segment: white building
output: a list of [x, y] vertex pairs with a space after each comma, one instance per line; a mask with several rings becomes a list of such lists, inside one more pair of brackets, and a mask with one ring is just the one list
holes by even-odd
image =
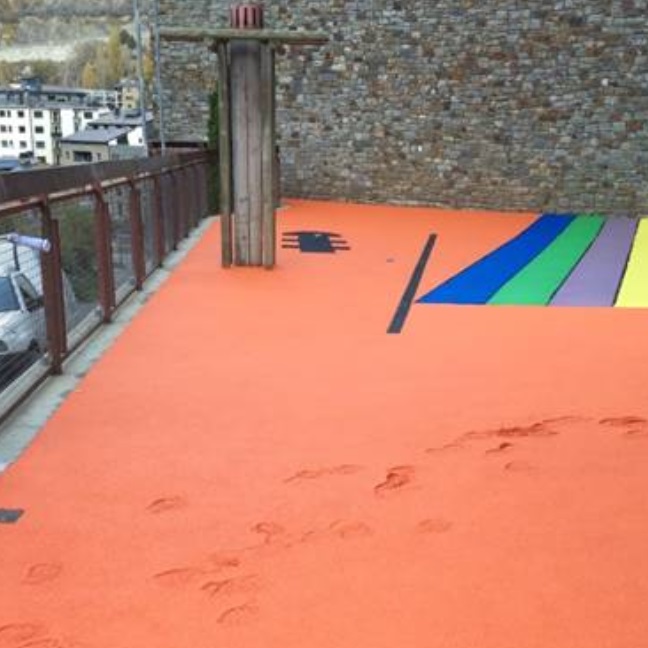
[[153, 134], [154, 118], [152, 112], [146, 112], [146, 133], [147, 137], [145, 142], [143, 135], [143, 131], [142, 118], [139, 110], [126, 110], [116, 115], [111, 113], [102, 116], [88, 123], [87, 130], [97, 130], [117, 128], [128, 128], [128, 145], [134, 147], [145, 147]]
[[103, 116], [111, 113], [111, 102], [116, 102], [116, 96], [110, 91], [92, 91], [81, 89], [42, 85], [32, 80], [0, 89], [0, 157], [23, 157], [30, 152], [41, 162], [49, 164], [60, 164], [60, 142], [61, 138], [82, 130], [91, 122]]

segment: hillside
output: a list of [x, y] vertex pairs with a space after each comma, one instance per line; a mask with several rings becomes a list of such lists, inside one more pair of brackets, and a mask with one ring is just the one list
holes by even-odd
[[62, 61], [70, 57], [77, 45], [85, 42], [106, 39], [111, 25], [117, 23], [127, 28], [132, 20], [132, 0], [0, 0], [0, 60], [9, 61], [32, 61], [41, 59]]

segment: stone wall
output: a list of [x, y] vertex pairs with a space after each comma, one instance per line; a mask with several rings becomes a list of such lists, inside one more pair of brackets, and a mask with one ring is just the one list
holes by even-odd
[[[274, 28], [294, 27], [326, 31], [332, 40], [325, 48], [290, 51], [280, 59], [278, 97], [284, 192], [294, 196], [536, 210], [595, 210], [618, 213], [648, 212], [648, 0], [267, 0], [267, 23]], [[215, 58], [202, 46], [163, 42], [163, 65], [170, 133], [175, 138], [205, 138], [208, 96], [215, 82]], [[229, 3], [222, 0], [161, 0], [162, 24], [173, 26], [225, 26]]]

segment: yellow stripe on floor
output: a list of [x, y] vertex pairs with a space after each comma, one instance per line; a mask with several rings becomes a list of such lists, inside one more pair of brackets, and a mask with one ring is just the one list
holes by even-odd
[[640, 221], [626, 270], [615, 305], [619, 307], [648, 307], [648, 217]]

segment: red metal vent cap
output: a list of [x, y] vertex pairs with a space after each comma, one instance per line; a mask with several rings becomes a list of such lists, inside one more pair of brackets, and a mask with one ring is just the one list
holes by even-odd
[[230, 8], [230, 15], [231, 27], [235, 29], [262, 29], [264, 26], [264, 9], [262, 4], [256, 3], [244, 3], [235, 5]]

